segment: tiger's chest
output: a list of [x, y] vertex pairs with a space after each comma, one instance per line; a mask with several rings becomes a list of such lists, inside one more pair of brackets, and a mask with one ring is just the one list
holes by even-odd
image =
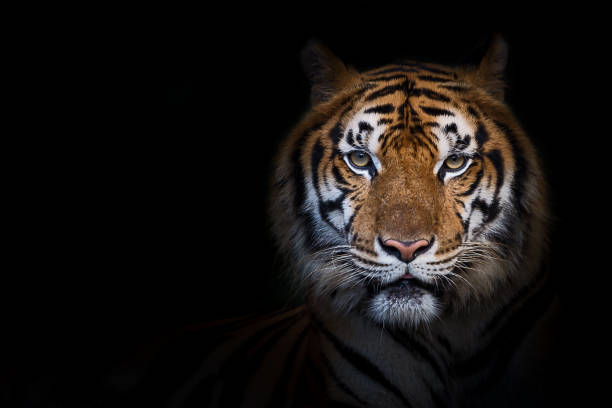
[[169, 407], [325, 407], [329, 406], [378, 407], [435, 407], [498, 406], [501, 402], [512, 402], [524, 406], [541, 393], [537, 389], [549, 373], [537, 369], [544, 366], [536, 360], [544, 354], [536, 346], [541, 338], [550, 338], [545, 325], [539, 324], [526, 332], [502, 331], [481, 344], [465, 344], [462, 350], [457, 348], [458, 332], [417, 334], [375, 327], [359, 318], [340, 318], [312, 313], [304, 306], [299, 308], [239, 324], [232, 328], [221, 327], [189, 334], [169, 345], [149, 368], [138, 395], [132, 397], [137, 402], [155, 401]]

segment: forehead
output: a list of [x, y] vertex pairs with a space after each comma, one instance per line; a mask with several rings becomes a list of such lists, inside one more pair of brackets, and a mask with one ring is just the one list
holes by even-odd
[[394, 65], [367, 72], [363, 75], [364, 89], [353, 102], [344, 120], [345, 149], [353, 146], [365, 148], [373, 152], [384, 151], [391, 140], [396, 140], [400, 137], [411, 139], [426, 146], [433, 156], [445, 155], [454, 150], [470, 151], [476, 149], [477, 122], [480, 115], [477, 108], [470, 103], [467, 85], [459, 81], [456, 73], [443, 67], [436, 67], [413, 63], [413, 65]]
[[[399, 119], [408, 114], [415, 114], [419, 113], [409, 110], [416, 104], [433, 105], [428, 108], [434, 108], [438, 105], [459, 107], [466, 102], [464, 92], [468, 90], [467, 84], [459, 79], [459, 74], [451, 68], [442, 66], [408, 61], [397, 65], [390, 65], [362, 73], [362, 79], [366, 90], [358, 102], [358, 106], [371, 105], [390, 104], [396, 107]], [[431, 114], [437, 114], [433, 109], [424, 109]]]

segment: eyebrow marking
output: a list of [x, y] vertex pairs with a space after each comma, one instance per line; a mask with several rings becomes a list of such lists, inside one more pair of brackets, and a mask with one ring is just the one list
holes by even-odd
[[384, 105], [380, 105], [369, 108], [363, 112], [367, 114], [371, 113], [384, 114], [392, 113], [395, 109], [394, 105], [390, 104], [382, 104]]
[[366, 131], [364, 132], [369, 133], [373, 131], [374, 129], [370, 124], [364, 121], [360, 121], [358, 127], [359, 125], [359, 131], [360, 133]]
[[420, 106], [421, 110], [427, 114], [431, 116], [456, 116], [451, 112], [445, 109], [441, 109], [433, 107], [424, 106]]

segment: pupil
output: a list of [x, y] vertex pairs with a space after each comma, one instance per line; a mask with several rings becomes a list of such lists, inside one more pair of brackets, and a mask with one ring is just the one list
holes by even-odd
[[370, 161], [370, 156], [366, 153], [362, 151], [354, 151], [350, 153], [349, 159], [352, 163], [354, 165], [361, 168], [366, 166], [369, 165]]

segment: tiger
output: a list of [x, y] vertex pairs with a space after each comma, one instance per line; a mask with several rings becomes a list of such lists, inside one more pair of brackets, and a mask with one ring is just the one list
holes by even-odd
[[[278, 249], [287, 260], [283, 277], [306, 299], [301, 306], [262, 317], [245, 318], [194, 331], [186, 338], [200, 350], [188, 353], [191, 371], [162, 399], [165, 406], [258, 407], [400, 407], [539, 406], [547, 399], [541, 383], [558, 306], [552, 275], [546, 266], [550, 215], [547, 183], [537, 150], [504, 99], [508, 45], [502, 37], [495, 37], [478, 65], [454, 66], [407, 60], [361, 72], [347, 65], [319, 42], [310, 42], [302, 53], [303, 66], [311, 86], [311, 107], [279, 146], [270, 183], [269, 218]], [[154, 389], [168, 385], [160, 379]], [[179, 342], [174, 350], [186, 350]]]

